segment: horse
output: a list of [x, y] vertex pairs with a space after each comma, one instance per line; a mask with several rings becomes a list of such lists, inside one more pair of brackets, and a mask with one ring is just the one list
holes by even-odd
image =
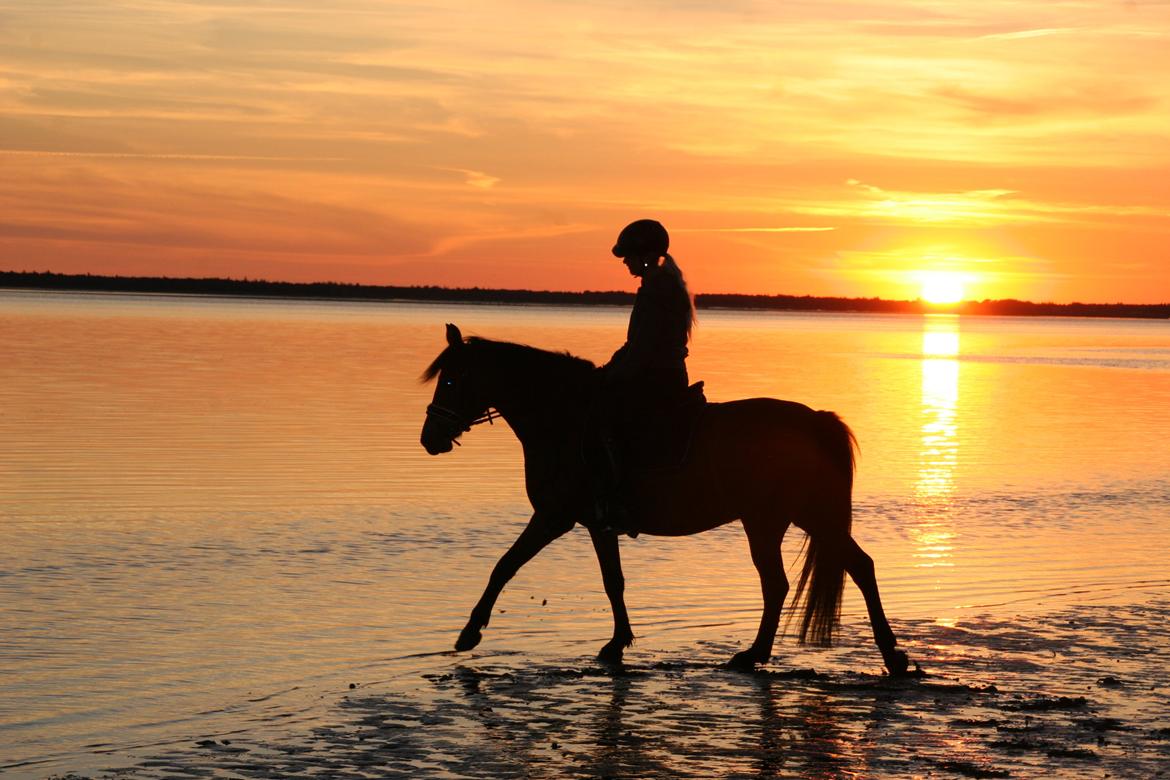
[[[758, 631], [752, 646], [735, 654], [727, 665], [744, 671], [769, 661], [789, 587], [781, 556], [781, 542], [790, 523], [800, 527], [807, 537], [793, 608], [803, 603], [799, 642], [830, 647], [838, 621], [846, 571], [864, 595], [874, 640], [890, 675], [907, 675], [910, 659], [898, 646], [880, 601], [873, 560], [852, 537], [852, 486], [857, 442], [850, 428], [834, 413], [778, 399], [756, 398], [707, 404], [695, 425], [687, 457], [679, 467], [638, 473], [630, 490], [630, 513], [643, 535], [690, 536], [740, 519], [761, 584], [764, 606]], [[589, 530], [614, 620], [614, 634], [597, 655], [601, 662], [620, 664], [634, 637], [626, 607], [617, 533], [591, 521], [595, 510], [592, 473], [582, 454], [590, 419], [588, 412], [598, 369], [591, 362], [566, 353], [475, 337], [465, 338], [454, 324], [446, 325], [447, 345], [422, 374], [421, 382], [437, 381], [421, 433], [421, 444], [431, 456], [449, 452], [474, 425], [502, 417], [522, 443], [526, 489], [533, 513], [527, 525], [499, 560], [454, 647], [462, 652], [478, 646], [499, 594], [519, 569], [550, 543], [581, 523]]]

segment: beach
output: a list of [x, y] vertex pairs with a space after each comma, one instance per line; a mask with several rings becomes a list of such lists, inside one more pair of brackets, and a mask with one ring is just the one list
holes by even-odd
[[687, 652], [635, 648], [628, 666], [606, 666], [585, 658], [541, 659], [517, 652], [434, 658], [434, 670], [409, 680], [357, 682], [354, 689], [332, 692], [322, 720], [277, 736], [258, 738], [250, 728], [142, 751], [143, 758], [124, 767], [125, 755], [112, 752], [107, 759], [119, 767], [87, 777], [584, 777], [973, 777], [1161, 777], [1170, 754], [1170, 635], [1166, 603], [1140, 608], [1086, 608], [1054, 614], [1043, 620], [974, 619], [949, 627], [911, 620], [898, 626], [925, 667], [924, 675], [895, 680], [876, 672], [863, 625], [848, 625], [840, 650], [814, 652], [782, 646], [772, 664], [754, 673], [730, 672], [720, 662], [738, 646], [709, 640]]

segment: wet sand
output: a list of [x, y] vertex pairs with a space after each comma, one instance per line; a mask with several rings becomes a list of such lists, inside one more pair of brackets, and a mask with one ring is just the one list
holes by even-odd
[[720, 666], [738, 647], [716, 642], [666, 650], [635, 644], [622, 667], [607, 667], [585, 658], [555, 660], [524, 654], [435, 655], [434, 670], [391, 682], [355, 683], [353, 689], [336, 692], [318, 722], [274, 736], [245, 733], [212, 734], [141, 757], [113, 754], [94, 758], [109, 763], [106, 771], [57, 777], [144, 778], [209, 777], [270, 778], [475, 777], [789, 777], [1152, 778], [1170, 775], [1170, 603], [1147, 606], [1091, 606], [1038, 617], [968, 619], [950, 627], [926, 621], [894, 624], [925, 675], [902, 680], [883, 676], [863, 622], [845, 624], [837, 648], [817, 651], [779, 642], [773, 662], [756, 673], [733, 673]]

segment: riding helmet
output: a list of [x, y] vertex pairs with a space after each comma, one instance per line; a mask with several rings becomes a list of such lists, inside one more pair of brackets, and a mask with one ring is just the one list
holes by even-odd
[[649, 253], [659, 257], [663, 256], [667, 253], [669, 245], [669, 236], [663, 225], [654, 219], [642, 219], [633, 222], [626, 226], [620, 233], [612, 251], [616, 257], [623, 258], [635, 253]]

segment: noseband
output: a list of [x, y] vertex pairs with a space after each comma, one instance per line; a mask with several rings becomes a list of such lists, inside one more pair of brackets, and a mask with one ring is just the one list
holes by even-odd
[[[494, 409], [490, 408], [478, 416], [466, 422], [459, 413], [447, 407], [432, 403], [427, 407], [426, 414], [428, 418], [434, 417], [449, 425], [453, 425], [455, 429], [461, 432], [467, 432], [473, 426], [487, 422], [491, 425], [494, 419], [501, 417], [500, 413]], [[454, 445], [461, 446], [460, 442], [452, 435], [451, 440]]]

